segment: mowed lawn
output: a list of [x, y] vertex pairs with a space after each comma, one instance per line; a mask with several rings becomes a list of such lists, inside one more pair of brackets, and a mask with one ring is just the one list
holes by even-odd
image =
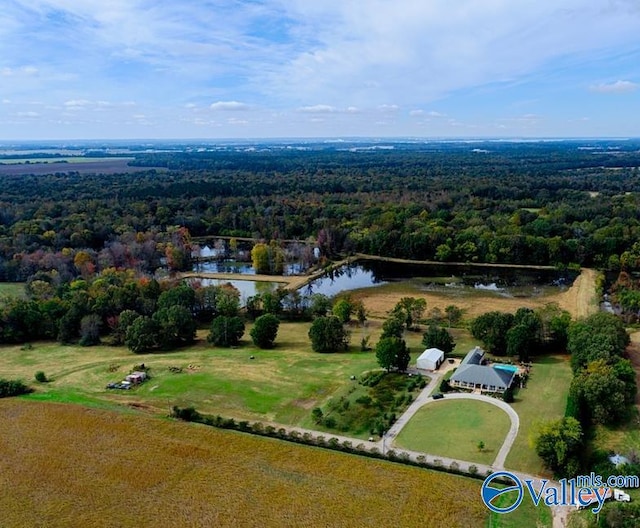
[[[470, 400], [448, 400], [446, 398], [426, 405], [420, 409], [402, 430], [396, 439], [396, 444], [403, 448], [441, 456], [488, 464], [493, 462], [509, 430], [510, 422], [508, 415], [501, 409], [485, 402]], [[481, 440], [485, 446], [481, 452], [477, 446]]]
[[[24, 379], [37, 389], [27, 398], [51, 401], [103, 402], [113, 404], [141, 404], [163, 413], [174, 405], [195, 407], [201, 412], [237, 418], [270, 421], [296, 425], [309, 416], [312, 408], [321, 405], [345, 384], [352, 384], [351, 375], [359, 376], [366, 371], [379, 368], [373, 352], [359, 352], [355, 345], [349, 353], [319, 354], [312, 351], [307, 334], [309, 327], [308, 323], [281, 323], [275, 350], [259, 350], [245, 338], [241, 347], [234, 349], [214, 348], [206, 342], [206, 331], [199, 331], [199, 340], [195, 345], [172, 352], [145, 354], [133, 354], [124, 347], [98, 346], [94, 347], [64, 346], [54, 343], [33, 343], [33, 349], [17, 346], [0, 346], [0, 377]], [[107, 390], [106, 383], [120, 381], [140, 362], [151, 368], [149, 381], [129, 391]], [[41, 369], [53, 381], [38, 385], [34, 380], [34, 374]], [[181, 373], [173, 373], [169, 367], [182, 369]]]
[[15, 283], [0, 282], [0, 305], [2, 305], [2, 299], [5, 297], [17, 297], [21, 298], [25, 296], [25, 283], [21, 282]]
[[530, 444], [530, 439], [538, 423], [563, 418], [565, 411], [567, 397], [572, 375], [568, 356], [559, 355], [536, 358], [526, 387], [516, 392], [516, 401], [511, 405], [518, 414], [520, 419], [520, 426], [518, 435], [510, 452], [507, 457], [505, 465], [508, 468], [539, 475], [550, 476], [549, 472], [545, 470], [539, 458]]
[[255, 527], [330, 527], [428, 526], [433, 528], [484, 526], [489, 514], [480, 499], [480, 481], [472, 479], [238, 433], [146, 416], [139, 413], [123, 414], [71, 405], [45, 404], [17, 399], [0, 400], [0, 422], [11, 425], [0, 430], [2, 453], [0, 460], [0, 507], [3, 528], [31, 526], [64, 527], [72, 526]]

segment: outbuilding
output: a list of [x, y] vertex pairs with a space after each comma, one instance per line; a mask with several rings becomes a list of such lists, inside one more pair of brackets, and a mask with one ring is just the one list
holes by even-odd
[[444, 352], [437, 348], [429, 348], [424, 351], [417, 359], [417, 367], [418, 369], [434, 371], [437, 370], [444, 360]]

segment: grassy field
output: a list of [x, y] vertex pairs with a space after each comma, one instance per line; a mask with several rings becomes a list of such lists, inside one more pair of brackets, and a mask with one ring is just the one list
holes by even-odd
[[600, 425], [595, 427], [595, 435], [592, 443], [599, 449], [627, 455], [633, 451], [638, 452], [640, 449], [640, 417], [637, 409], [634, 409], [634, 415], [629, 422], [621, 426], [613, 427]]
[[[548, 528], [552, 528], [552, 514], [550, 508], [542, 503], [537, 508], [527, 496], [517, 509], [507, 514], [490, 513], [486, 528], [519, 528], [523, 527]], [[495, 501], [494, 505], [500, 507], [506, 507], [512, 504], [514, 499], [510, 496], [510, 492], [499, 496]]]
[[117, 159], [130, 161], [136, 158], [132, 156], [126, 157], [126, 156], [114, 158], [115, 157], [95, 157], [73, 156], [67, 157], [35, 158], [24, 159], [26, 158], [9, 158], [0, 160], [0, 164], [45, 164], [68, 163], [81, 163], [104, 162], [108, 162]]
[[[212, 348], [205, 340], [206, 332], [200, 331], [199, 342], [190, 347], [172, 352], [136, 355], [121, 347], [99, 346], [94, 347], [64, 346], [54, 343], [35, 343], [32, 349], [24, 350], [19, 346], [0, 346], [0, 377], [19, 378], [32, 382], [35, 372], [42, 370], [53, 381], [45, 384], [34, 384], [36, 391], [30, 398], [52, 401], [67, 401], [71, 398], [125, 405], [136, 403], [164, 412], [172, 405], [187, 406], [193, 405], [202, 412], [244, 419], [265, 420], [297, 425], [308, 418], [313, 407], [321, 405], [346, 385], [353, 384], [349, 377], [378, 368], [374, 353], [357, 351], [334, 354], [318, 354], [311, 351], [307, 334], [309, 325], [304, 323], [281, 323], [276, 349], [266, 351], [257, 349], [247, 342], [237, 349]], [[130, 391], [114, 391], [105, 389], [107, 383], [120, 380], [140, 362], [151, 368], [151, 380]], [[168, 367], [181, 367], [183, 373], [175, 374]]]
[[520, 426], [517, 438], [506, 460], [506, 467], [530, 473], [549, 476], [543, 467], [541, 461], [534, 451], [530, 446], [529, 439], [537, 423], [562, 418], [565, 412], [566, 400], [572, 376], [568, 356], [549, 356], [535, 359], [533, 367], [526, 388], [517, 391], [515, 401], [512, 405], [520, 419]]
[[25, 294], [25, 283], [14, 283], [0, 282], [0, 303], [2, 302], [2, 298], [7, 296], [18, 297], [23, 297]]
[[65, 405], [49, 405], [10, 399], [0, 401], [0, 422], [11, 425], [0, 430], [0, 473], [2, 526], [6, 528], [29, 526], [65, 527], [70, 526], [136, 526], [351, 527], [406, 526], [453, 527], [484, 526], [489, 513], [480, 500], [480, 481], [273, 440], [145, 416], [140, 413], [125, 414]]
[[[397, 445], [407, 449], [425, 452], [432, 454], [486, 464], [492, 464], [510, 428], [510, 421], [506, 412], [488, 403], [470, 400], [449, 400], [445, 399], [428, 405], [420, 409], [402, 430], [396, 439]], [[480, 441], [484, 442], [485, 448], [480, 452], [477, 446]]]

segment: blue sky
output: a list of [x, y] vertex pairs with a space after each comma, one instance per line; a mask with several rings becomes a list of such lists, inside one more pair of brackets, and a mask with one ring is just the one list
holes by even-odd
[[640, 0], [47, 0], [3, 0], [0, 21], [0, 139], [219, 138], [300, 137], [525, 137], [640, 136]]

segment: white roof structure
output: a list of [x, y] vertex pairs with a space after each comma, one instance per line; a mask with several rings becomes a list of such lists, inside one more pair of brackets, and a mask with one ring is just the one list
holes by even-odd
[[436, 370], [444, 358], [444, 352], [437, 348], [429, 348], [424, 351], [417, 359], [417, 368], [421, 369], [430, 370]]

